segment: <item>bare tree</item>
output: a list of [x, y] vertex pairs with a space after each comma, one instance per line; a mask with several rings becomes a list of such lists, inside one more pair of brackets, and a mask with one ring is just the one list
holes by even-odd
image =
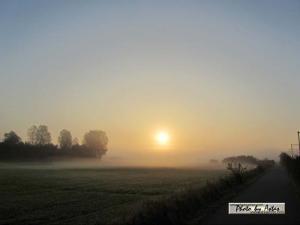
[[89, 148], [96, 152], [97, 157], [102, 157], [102, 155], [106, 153], [107, 150], [108, 138], [105, 132], [100, 130], [94, 130], [90, 131], [84, 135], [84, 144]]
[[58, 138], [58, 142], [61, 149], [70, 149], [72, 146], [72, 137], [71, 132], [65, 129], [64, 129], [60, 131], [60, 134]]
[[228, 170], [232, 172], [233, 176], [235, 177], [238, 182], [242, 183], [243, 181], [243, 176], [245, 172], [247, 169], [248, 168], [241, 165], [243, 164], [239, 163], [228, 163], [227, 168]]
[[21, 139], [14, 131], [10, 131], [10, 132], [4, 134], [4, 138], [3, 142], [7, 144], [13, 145], [21, 143]]

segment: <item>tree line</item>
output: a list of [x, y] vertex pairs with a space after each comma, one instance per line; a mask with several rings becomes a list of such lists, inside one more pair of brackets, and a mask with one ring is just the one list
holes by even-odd
[[254, 157], [255, 156], [245, 155], [238, 155], [240, 156], [236, 156], [228, 157], [223, 159], [223, 163], [229, 164], [227, 163], [236, 164], [242, 164], [258, 166], [264, 166], [264, 167], [268, 166], [272, 166], [276, 163], [275, 162], [274, 160], [265, 159], [261, 160]]
[[300, 156], [291, 156], [286, 153], [281, 153], [280, 156], [280, 162], [287, 170], [293, 177], [294, 178], [298, 181], [300, 180]]
[[84, 134], [83, 141], [80, 145], [78, 138], [72, 138], [71, 132], [65, 129], [61, 130], [58, 137], [58, 145], [53, 144], [51, 134], [46, 125], [40, 125], [38, 126], [34, 125], [27, 130], [27, 139], [24, 143], [20, 136], [16, 132], [12, 131], [5, 133], [2, 142], [0, 142], [0, 159], [4, 160], [15, 159], [43, 159], [59, 157], [59, 158], [78, 157], [89, 157], [100, 158], [107, 152], [108, 138], [105, 132], [101, 130], [92, 130]]

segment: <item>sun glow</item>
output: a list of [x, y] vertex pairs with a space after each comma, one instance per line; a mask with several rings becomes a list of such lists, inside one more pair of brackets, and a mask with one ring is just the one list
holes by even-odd
[[165, 131], [160, 131], [156, 133], [155, 138], [156, 142], [160, 145], [167, 145], [169, 143], [170, 139], [170, 138], [169, 134]]

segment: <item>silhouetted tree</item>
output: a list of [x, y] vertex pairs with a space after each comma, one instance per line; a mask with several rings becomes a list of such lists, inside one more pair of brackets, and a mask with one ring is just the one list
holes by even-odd
[[223, 161], [225, 163], [237, 163], [248, 164], [257, 165], [259, 160], [252, 156], [239, 155], [241, 156], [236, 156], [224, 158]]
[[16, 145], [20, 143], [21, 143], [21, 139], [14, 131], [10, 131], [10, 132], [4, 134], [4, 138], [3, 143], [11, 145]]
[[93, 130], [91, 131], [90, 131], [84, 135], [84, 145], [88, 146], [87, 147], [95, 152], [97, 157], [102, 157], [102, 155], [106, 153], [107, 150], [108, 138], [105, 132], [100, 130]]
[[49, 131], [48, 132], [48, 127], [45, 125], [41, 125], [38, 127], [34, 125], [30, 128], [29, 129], [27, 133], [28, 135], [28, 140], [30, 144], [35, 145], [46, 145], [51, 143], [51, 135]]
[[290, 163], [293, 159], [291, 156], [286, 153], [282, 153], [279, 155], [280, 159], [280, 163], [285, 166]]
[[33, 145], [37, 145], [37, 130], [38, 130], [37, 126], [34, 125], [28, 129], [27, 133], [28, 139], [28, 143]]
[[70, 131], [64, 129], [60, 131], [60, 134], [58, 138], [58, 142], [61, 149], [70, 149], [72, 146], [72, 136]]
[[49, 131], [48, 132], [48, 127], [45, 125], [40, 125], [37, 130], [37, 136], [36, 134], [37, 144], [40, 145], [44, 145], [51, 144], [51, 135]]
[[286, 153], [281, 153], [280, 156], [280, 163], [287, 168], [288, 172], [298, 181], [300, 180], [300, 156], [296, 156], [292, 157]]
[[247, 169], [246, 167], [243, 167], [241, 163], [228, 163], [227, 168], [230, 172], [231, 171], [237, 181], [241, 183], [243, 182], [243, 175]]

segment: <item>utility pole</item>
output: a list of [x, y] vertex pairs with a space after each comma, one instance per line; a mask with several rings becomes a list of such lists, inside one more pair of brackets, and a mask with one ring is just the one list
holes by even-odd
[[300, 155], [300, 131], [297, 132], [298, 136], [298, 148], [299, 146], [298, 150], [299, 148], [299, 157]]

